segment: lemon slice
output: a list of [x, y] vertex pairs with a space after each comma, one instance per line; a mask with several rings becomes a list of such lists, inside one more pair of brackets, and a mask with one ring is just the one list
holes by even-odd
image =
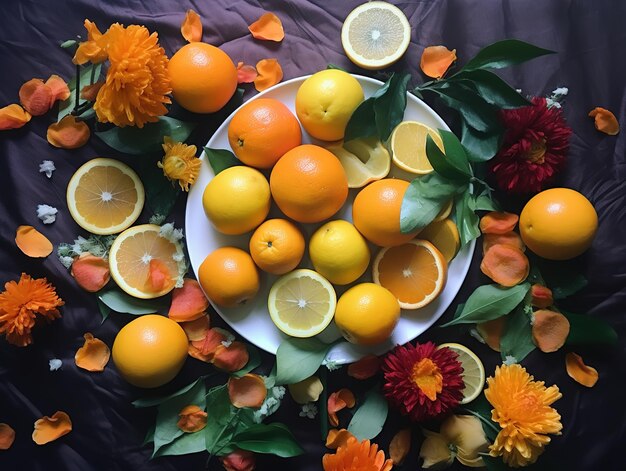
[[391, 165], [391, 158], [388, 151], [379, 140], [370, 138], [366, 139], [360, 138], [342, 144], [338, 144], [327, 147], [339, 160], [346, 174], [349, 188], [359, 188], [364, 186], [373, 181], [384, 178], [389, 173]]
[[426, 136], [430, 135], [439, 148], [444, 151], [443, 143], [438, 132], [422, 123], [414, 121], [403, 121], [394, 129], [390, 137], [390, 147], [394, 163], [402, 169], [408, 172], [416, 174], [427, 174], [432, 172], [433, 168], [428, 159], [426, 152]]
[[[177, 281], [180, 270], [184, 264], [184, 253], [181, 245], [178, 241], [161, 235], [161, 226], [150, 224], [145, 224], [129, 228], [120, 234], [115, 240], [111, 247], [109, 255], [109, 264], [111, 276], [121, 289], [132, 296], [145, 299], [155, 298], [164, 295], [173, 289]], [[151, 268], [158, 271], [158, 281], [151, 277]]]
[[347, 17], [342, 26], [341, 39], [344, 50], [349, 59], [362, 68], [373, 70], [385, 68], [400, 59], [407, 49], [410, 42], [411, 30], [408, 20], [402, 11], [392, 4], [381, 1], [372, 1], [356, 7]]
[[312, 337], [325, 329], [333, 318], [336, 306], [336, 293], [331, 283], [315, 271], [307, 269], [297, 269], [279, 278], [271, 287], [268, 298], [268, 309], [272, 320], [277, 327], [286, 334], [295, 337]]
[[463, 345], [456, 343], [446, 343], [438, 346], [438, 348], [448, 347], [459, 355], [458, 360], [461, 364], [464, 370], [463, 374], [463, 378], [465, 385], [463, 392], [464, 396], [459, 404], [466, 404], [476, 399], [483, 389], [485, 382], [485, 372], [483, 364], [476, 354]]
[[426, 240], [432, 243], [442, 254], [448, 264], [456, 255], [460, 248], [460, 236], [455, 222], [450, 219], [446, 219], [439, 221], [434, 221], [424, 228], [419, 234], [420, 239]]
[[454, 200], [450, 199], [442, 209], [438, 215], [433, 219], [433, 222], [443, 221], [449, 217], [452, 211]]
[[105, 158], [97, 158], [89, 161], [80, 167], [71, 178], [68, 184], [66, 197], [69, 211], [72, 217], [78, 225], [92, 233], [102, 235], [116, 234], [131, 226], [139, 216], [143, 208], [145, 197], [143, 184], [136, 173], [127, 165], [117, 160]]

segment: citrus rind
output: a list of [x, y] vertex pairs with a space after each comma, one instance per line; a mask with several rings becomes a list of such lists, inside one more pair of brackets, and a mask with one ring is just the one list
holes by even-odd
[[466, 404], [477, 398], [483, 390], [485, 382], [485, 370], [482, 362], [477, 355], [468, 348], [463, 345], [456, 343], [445, 343], [438, 346], [437, 349], [447, 347], [456, 352], [459, 356], [458, 360], [461, 362], [464, 370], [463, 377], [465, 385], [463, 392], [464, 396], [459, 404]]

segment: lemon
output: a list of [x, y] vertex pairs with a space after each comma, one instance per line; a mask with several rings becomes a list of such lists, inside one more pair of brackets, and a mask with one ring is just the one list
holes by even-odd
[[450, 199], [441, 210], [439, 214], [433, 219], [433, 222], [442, 221], [449, 217], [451, 214], [454, 202], [454, 200]]
[[463, 345], [456, 343], [446, 343], [438, 346], [438, 348], [448, 347], [453, 351], [458, 354], [458, 360], [461, 364], [464, 370], [462, 375], [465, 386], [463, 392], [464, 396], [459, 404], [466, 404], [476, 399], [483, 389], [485, 382], [485, 372], [483, 364], [476, 354]]
[[144, 315], [132, 321], [120, 329], [114, 341], [112, 352], [113, 360], [122, 377], [135, 386], [146, 388], [158, 387], [172, 380], [178, 373], [182, 367], [187, 356], [188, 340], [184, 331], [178, 323], [162, 315]]
[[331, 283], [315, 271], [307, 269], [297, 269], [283, 276], [276, 281], [271, 288], [268, 297], [268, 309], [272, 320], [277, 327], [286, 334], [295, 337], [311, 337], [323, 331], [333, 319], [337, 300], [335, 291]]
[[358, 138], [345, 143], [332, 145], [327, 147], [338, 159], [343, 167], [347, 177], [349, 188], [359, 188], [364, 186], [373, 181], [381, 179], [387, 176], [390, 170], [391, 164], [391, 158], [388, 151], [380, 141], [374, 138]]
[[460, 248], [460, 236], [455, 222], [449, 219], [432, 222], [419, 233], [419, 238], [431, 242], [442, 254], [448, 264], [456, 255]]
[[433, 168], [428, 159], [426, 152], [426, 136], [430, 135], [439, 148], [443, 153], [444, 147], [441, 138], [438, 132], [422, 123], [414, 121], [403, 121], [394, 129], [390, 137], [389, 146], [391, 150], [394, 163], [403, 170], [416, 174], [427, 174], [432, 172]]
[[341, 39], [344, 50], [349, 59], [362, 68], [373, 70], [385, 68], [397, 61], [404, 55], [410, 43], [411, 29], [408, 20], [402, 11], [390, 3], [379, 1], [372, 1], [356, 7], [347, 17], [342, 27]]
[[335, 141], [343, 138], [346, 126], [353, 112], [364, 99], [364, 92], [358, 80], [346, 72], [335, 69], [328, 69], [316, 73], [307, 78], [298, 89], [295, 100], [296, 114], [306, 132], [315, 138], [325, 141]]
[[254, 229], [264, 221], [270, 209], [270, 189], [269, 184], [265, 176], [257, 170], [244, 166], [235, 166], [224, 170], [215, 176], [205, 187], [202, 200], [205, 213], [217, 231], [230, 235], [236, 235], [245, 233]]
[[319, 227], [311, 237], [309, 245], [309, 254], [315, 270], [334, 284], [341, 285], [349, 284], [359, 278], [367, 269], [370, 259], [370, 252], [366, 241], [353, 224], [344, 220], [333, 220]]
[[335, 316], [335, 323], [346, 340], [352, 343], [363, 345], [371, 345], [381, 343], [390, 337], [400, 317], [400, 307], [396, 298], [389, 290], [373, 283], [362, 283], [356, 285], [345, 292], [338, 301]]

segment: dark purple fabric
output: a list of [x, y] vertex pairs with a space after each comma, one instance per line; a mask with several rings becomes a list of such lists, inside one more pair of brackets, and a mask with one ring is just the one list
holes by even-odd
[[[587, 113], [597, 105], [610, 109], [626, 125], [626, 60], [626, 3], [614, 0], [488, 0], [394, 1], [408, 16], [412, 29], [412, 42], [405, 56], [393, 69], [411, 71], [413, 84], [424, 80], [417, 68], [423, 47], [440, 43], [456, 50], [461, 64], [488, 43], [505, 38], [522, 39], [559, 52], [503, 72], [505, 79], [525, 93], [544, 96], [560, 85], [570, 88], [563, 111], [573, 130], [568, 166], [559, 183], [583, 192], [596, 206], [601, 224], [592, 248], [573, 265], [588, 277], [589, 286], [568, 300], [563, 307], [608, 320], [620, 334], [620, 347], [612, 352], [585, 353], [585, 361], [598, 369], [601, 379], [592, 390], [573, 383], [564, 370], [564, 351], [547, 355], [534, 351], [523, 363], [536, 379], [560, 386], [564, 397], [554, 405], [562, 415], [564, 434], [554, 438], [539, 462], [548, 469], [601, 470], [623, 469], [621, 458], [626, 437], [626, 414], [624, 397], [626, 314], [626, 134], [610, 137], [596, 131]], [[121, 380], [112, 361], [102, 374], [89, 374], [75, 367], [73, 358], [85, 332], [90, 331], [110, 345], [120, 327], [130, 320], [130, 316], [113, 314], [102, 324], [94, 297], [81, 291], [54, 255], [43, 261], [27, 258], [14, 246], [15, 228], [21, 224], [32, 224], [57, 244], [84, 234], [71, 219], [65, 203], [65, 188], [71, 174], [85, 161], [97, 156], [117, 157], [135, 166], [134, 159], [116, 154], [96, 138], [77, 151], [54, 150], [46, 141], [46, 129], [53, 119], [53, 111], [18, 130], [0, 132], [0, 283], [18, 279], [21, 272], [49, 278], [65, 301], [62, 318], [35, 332], [35, 345], [18, 349], [0, 339], [0, 422], [11, 423], [18, 435], [9, 451], [0, 451], [0, 470], [205, 470], [206, 453], [149, 460], [151, 448], [141, 443], [154, 418], [154, 409], [135, 409], [130, 402], [147, 394]], [[233, 60], [253, 64], [262, 58], [278, 57], [286, 79], [315, 72], [331, 62], [356, 73], [378, 76], [354, 66], [343, 53], [339, 36], [343, 18], [362, 0], [246, 0], [174, 1], [4, 0], [0, 4], [0, 107], [17, 101], [18, 89], [25, 80], [57, 73], [68, 80], [74, 73], [70, 55], [57, 46], [61, 41], [85, 34], [82, 22], [88, 17], [104, 30], [113, 22], [142, 24], [157, 32], [168, 56], [184, 44], [179, 28], [187, 9], [194, 8], [204, 20], [204, 41], [222, 47]], [[317, 421], [298, 417], [299, 407], [288, 398], [273, 419], [287, 423], [307, 453], [289, 460], [260, 455], [257, 469], [319, 470], [324, 449]], [[34, 420], [59, 410], [68, 411], [75, 429], [60, 441], [43, 446], [34, 445], [30, 437]], [[420, 337], [420, 341], [458, 341], [476, 350], [490, 375], [500, 360], [498, 355], [468, 336], [466, 328], [433, 328]], [[283, 21], [286, 37], [280, 44], [252, 40], [246, 27], [266, 11], [276, 12]], [[457, 305], [479, 284], [484, 282], [476, 255], [463, 289], [442, 320], [448, 320]], [[178, 378], [161, 391], [171, 391], [212, 368], [191, 358]], [[56, 223], [44, 226], [36, 217], [36, 205], [46, 203], [60, 209]], [[411, 452], [404, 465], [394, 469], [418, 470], [421, 436], [416, 426]], [[406, 422], [394, 414], [376, 441], [386, 450], [393, 433]], [[365, 387], [349, 382], [344, 369], [329, 375], [329, 392], [349, 384], [360, 394]], [[50, 181], [37, 171], [43, 159], [54, 160], [57, 169]], [[173, 216], [177, 226], [184, 226], [184, 201], [179, 201]], [[57, 372], [48, 371], [48, 360], [60, 357], [64, 366]], [[208, 141], [209, 131], [193, 137], [199, 144]], [[269, 369], [274, 358], [264, 355], [264, 365]], [[454, 115], [443, 114], [453, 126]], [[214, 460], [208, 469], [221, 469]], [[247, 87], [246, 98], [255, 93]]]

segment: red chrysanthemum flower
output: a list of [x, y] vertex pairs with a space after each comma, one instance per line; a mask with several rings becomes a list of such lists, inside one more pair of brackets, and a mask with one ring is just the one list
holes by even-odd
[[531, 100], [533, 104], [522, 108], [502, 110], [500, 115], [505, 128], [504, 142], [498, 154], [491, 160], [490, 169], [495, 175], [498, 185], [502, 190], [512, 193], [536, 193], [542, 190], [564, 166], [569, 145], [571, 130], [567, 125], [560, 108], [547, 106], [546, 98], [536, 97]]
[[404, 415], [408, 415], [412, 420], [417, 422], [441, 416], [451, 412], [459, 403], [463, 397], [464, 383], [462, 377], [463, 369], [456, 353], [446, 347], [438, 349], [434, 343], [428, 342], [424, 344], [408, 344], [396, 347], [386, 355], [383, 364], [385, 383], [382, 389], [389, 403], [398, 408]]

